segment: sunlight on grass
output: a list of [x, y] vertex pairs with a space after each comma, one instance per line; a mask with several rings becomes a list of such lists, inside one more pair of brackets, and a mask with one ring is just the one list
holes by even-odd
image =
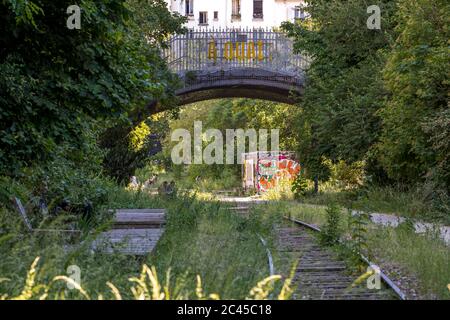
[[[226, 299], [242, 299], [247, 297], [254, 286], [269, 275], [266, 252], [257, 234], [262, 236], [272, 245], [271, 229], [273, 224], [273, 217], [262, 212], [254, 213], [249, 217], [244, 217], [230, 211], [209, 193], [191, 192], [180, 192], [177, 199], [153, 196], [143, 190], [139, 191], [119, 189], [109, 195], [108, 208], [103, 208], [101, 227], [112, 219], [112, 213], [105, 209], [112, 208], [163, 208], [167, 210], [165, 231], [152, 254], [138, 259], [117, 253], [109, 254], [90, 251], [91, 236], [69, 242], [59, 234], [30, 234], [26, 232], [19, 215], [15, 212], [4, 210], [0, 211], [1, 226], [5, 232], [0, 239], [0, 292], [5, 292], [10, 297], [28, 298], [29, 290], [22, 294], [24, 276], [32, 263], [31, 258], [37, 255], [41, 257], [42, 264], [39, 270], [32, 269], [36, 274], [31, 279], [50, 285], [55, 290], [48, 293], [47, 299], [71, 299], [86, 298], [84, 294], [62, 290], [62, 282], [71, 281], [64, 277], [68, 265], [77, 265], [81, 271], [81, 280], [84, 292], [92, 298], [91, 294], [102, 293], [105, 298], [112, 294], [115, 298], [128, 299], [136, 298], [129, 288], [128, 279], [135, 278], [142, 265], [154, 266], [158, 270], [170, 270], [170, 273], [161, 273], [159, 281], [172, 289], [171, 297], [177, 296], [198, 299], [194, 289], [200, 275], [203, 292], [220, 293], [220, 297]], [[282, 290], [282, 284], [275, 284], [274, 294], [279, 294]], [[64, 229], [64, 221], [58, 218], [60, 225], [54, 227]], [[88, 235], [95, 235], [98, 230], [92, 229]], [[40, 297], [44, 297], [45, 292], [41, 291]], [[42, 227], [46, 228], [47, 224], [42, 222]], [[33, 298], [38, 298], [34, 293]]]
[[[414, 275], [420, 281], [419, 285], [423, 293], [435, 298], [450, 299], [450, 292], [446, 289], [450, 278], [450, 252], [449, 247], [444, 244], [437, 235], [431, 233], [420, 235], [416, 234], [402, 226], [396, 229], [381, 227], [374, 224], [369, 224], [369, 230], [367, 244], [376, 261], [382, 261], [392, 264], [398, 264], [407, 270], [409, 274]], [[269, 203], [265, 207], [268, 214], [275, 214], [282, 212], [286, 215], [317, 226], [323, 226], [326, 220], [326, 207], [299, 203], [297, 202], [282, 201]], [[342, 216], [341, 226], [346, 234], [349, 232], [347, 223], [348, 217], [348, 212], [344, 209], [341, 210]]]
[[[189, 294], [185, 295], [180, 292], [195, 291], [195, 298], [199, 300], [220, 300], [220, 295], [216, 293], [206, 294], [203, 289], [201, 277], [196, 275], [196, 287], [191, 289], [181, 288], [172, 289], [170, 286], [169, 276], [165, 284], [161, 284], [158, 278], [157, 272], [154, 266], [150, 268], [144, 264], [139, 277], [132, 277], [128, 280], [131, 284], [129, 289], [132, 293], [134, 300], [176, 300], [192, 298]], [[8, 294], [0, 294], [0, 300], [45, 300], [49, 298], [52, 291], [54, 291], [52, 296], [62, 300], [66, 298], [64, 293], [65, 289], [53, 286], [59, 281], [72, 285], [75, 291], [79, 293], [79, 298], [89, 300], [94, 299], [103, 300], [111, 295], [111, 299], [122, 300], [122, 296], [118, 288], [112, 282], [106, 282], [111, 293], [98, 293], [96, 298], [90, 294], [78, 283], [66, 276], [56, 276], [48, 283], [36, 283], [37, 266], [40, 259], [38, 256], [33, 262], [27, 274], [24, 287], [21, 293], [17, 296], [8, 297]], [[245, 299], [248, 300], [266, 300], [274, 290], [274, 283], [281, 280], [281, 276], [275, 275], [266, 278], [260, 281], [250, 290]], [[291, 279], [286, 279], [283, 285], [283, 288], [276, 298], [279, 300], [285, 300], [289, 298], [291, 292], [289, 285]], [[170, 270], [166, 273], [170, 274]]]
[[450, 249], [437, 236], [430, 233], [423, 235], [418, 235], [411, 231], [400, 228], [395, 229], [389, 228], [378, 228], [373, 230], [369, 234], [369, 239], [368, 243], [375, 256], [391, 262], [400, 264], [410, 272], [418, 277], [420, 287], [424, 292], [432, 296], [436, 294], [438, 298], [445, 299], [450, 299], [450, 292], [445, 290], [450, 278]]
[[428, 221], [437, 221], [446, 224], [450, 224], [450, 216], [448, 213], [450, 208], [448, 200], [443, 199], [439, 202], [441, 209], [437, 210], [427, 198], [427, 194], [417, 188], [416, 189], [404, 190], [398, 187], [371, 187], [357, 191], [345, 191], [337, 188], [328, 183], [323, 183], [319, 185], [319, 194], [314, 194], [311, 192], [301, 199], [302, 202], [315, 205], [326, 205], [331, 202], [337, 202], [342, 206], [369, 212], [386, 213]]

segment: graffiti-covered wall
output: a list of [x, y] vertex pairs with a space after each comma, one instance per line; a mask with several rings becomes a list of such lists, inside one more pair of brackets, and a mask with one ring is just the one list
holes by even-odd
[[264, 192], [274, 187], [282, 180], [294, 180], [300, 172], [301, 168], [300, 163], [296, 160], [295, 153], [286, 151], [287, 152], [258, 152], [243, 154], [243, 185], [246, 190], [251, 189], [255, 189], [260, 193]]

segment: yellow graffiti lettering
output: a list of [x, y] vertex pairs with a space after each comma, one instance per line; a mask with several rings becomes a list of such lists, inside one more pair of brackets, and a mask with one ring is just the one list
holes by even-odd
[[[262, 61], [266, 59], [271, 61], [273, 58], [272, 52], [273, 44], [269, 43], [265, 44], [262, 40], [256, 42], [239, 42], [234, 44], [230, 41], [223, 44], [223, 55], [224, 59], [230, 61], [236, 59], [240, 61], [247, 60], [255, 60]], [[218, 53], [218, 46], [215, 40], [213, 40], [208, 43], [208, 59], [211, 60], [217, 61]]]
[[264, 59], [264, 51], [263, 42], [264, 41], [260, 40], [258, 42], [258, 59], [259, 61], [263, 61]]
[[233, 45], [231, 41], [225, 43], [224, 53], [225, 59], [229, 60], [233, 60], [234, 56], [234, 54]]
[[215, 41], [210, 41], [208, 47], [208, 59], [213, 60], [214, 60], [215, 63], [217, 60], [217, 49]]
[[255, 50], [255, 46], [254, 42], [250, 42], [248, 43], [247, 52], [247, 59], [249, 59], [250, 60], [255, 58], [256, 56]]
[[236, 58], [239, 60], [244, 60], [245, 58], [245, 43], [243, 42], [236, 44]]

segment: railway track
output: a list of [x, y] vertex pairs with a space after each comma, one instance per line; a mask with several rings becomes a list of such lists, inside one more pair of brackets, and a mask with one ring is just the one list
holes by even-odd
[[[338, 257], [336, 253], [330, 249], [319, 245], [317, 237], [319, 229], [301, 221], [285, 218], [282, 224], [276, 226], [276, 247], [282, 258], [281, 263], [292, 264], [292, 261], [298, 260], [291, 286], [293, 290], [292, 298], [300, 300], [380, 300], [405, 299], [403, 294], [382, 272], [380, 275], [382, 284], [380, 289], [369, 289], [365, 280], [358, 286], [351, 286], [360, 275], [352, 273], [344, 261]], [[246, 215], [248, 214], [252, 203], [238, 202], [228, 209], [236, 213]], [[281, 276], [288, 277], [289, 274], [281, 272]], [[370, 265], [368, 260], [362, 257], [363, 261]]]
[[283, 253], [286, 260], [291, 262], [293, 257], [299, 260], [296, 268], [292, 286], [294, 299], [305, 300], [377, 300], [396, 299], [395, 293], [388, 287], [382, 284], [381, 289], [368, 289], [365, 281], [359, 286], [351, 287], [359, 275], [350, 272], [345, 262], [336, 255], [331, 249], [320, 246], [314, 231], [310, 229], [306, 226], [286, 219], [285, 223], [276, 228], [277, 236], [277, 243], [278, 251]]

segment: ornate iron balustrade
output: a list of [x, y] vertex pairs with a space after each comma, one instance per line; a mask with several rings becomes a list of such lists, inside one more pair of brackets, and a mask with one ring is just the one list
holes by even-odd
[[284, 33], [262, 29], [228, 29], [224, 30], [207, 29], [190, 31], [184, 35], [178, 35], [170, 39], [168, 48], [163, 51], [171, 70], [183, 77], [188, 73], [193, 71], [202, 74], [213, 73], [235, 69], [252, 68], [275, 72], [295, 77], [302, 77], [309, 63], [303, 56], [293, 53], [293, 41], [287, 37]]
[[309, 60], [303, 56], [293, 53], [293, 41], [281, 32], [272, 31], [268, 29], [202, 29], [190, 31], [186, 34], [176, 36], [170, 39], [168, 48], [164, 49], [163, 53], [171, 70], [178, 74], [184, 86], [177, 91], [177, 95], [181, 97], [181, 104], [189, 103], [206, 99], [226, 97], [239, 97], [262, 98], [279, 102], [294, 103], [290, 93], [292, 91], [302, 94], [304, 83], [304, 73], [309, 64]]

